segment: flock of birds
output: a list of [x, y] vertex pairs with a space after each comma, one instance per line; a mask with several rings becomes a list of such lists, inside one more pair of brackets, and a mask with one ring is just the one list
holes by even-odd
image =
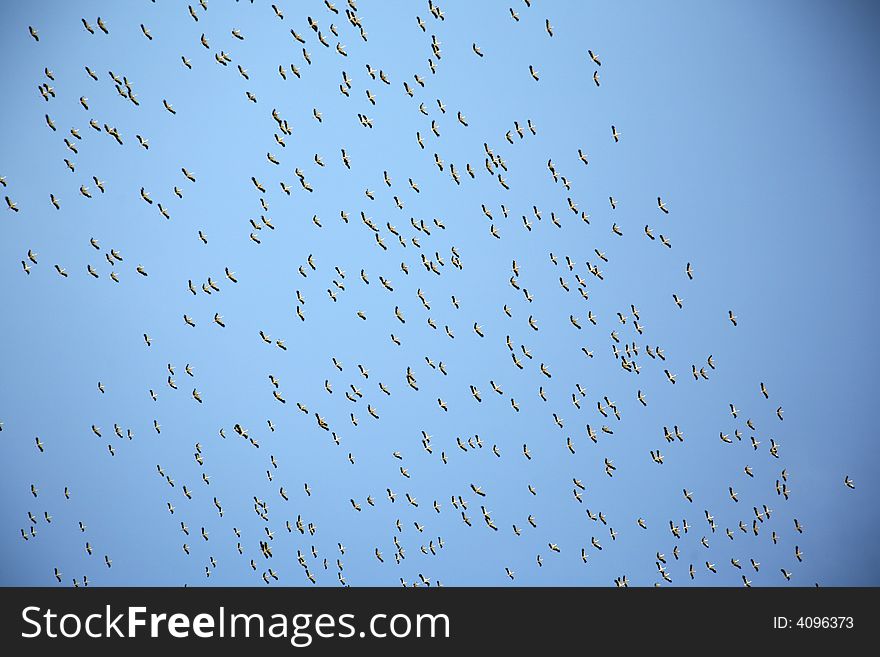
[[[276, 5], [253, 8], [282, 25], [297, 60], [258, 74], [295, 85], [319, 57], [336, 63], [339, 93], [352, 105], [351, 119], [369, 133], [379, 121], [388, 94], [405, 94], [424, 128], [401, 137], [407, 149], [430, 163], [436, 179], [398, 178], [374, 163], [360, 163], [324, 122], [317, 97], [296, 100], [311, 105], [309, 124], [294, 124], [289, 110], [268, 107], [248, 88], [252, 74], [234, 49], [250, 35], [230, 23], [220, 50], [221, 35], [200, 32], [209, 1], [170, 6], [192, 35], [177, 63], [190, 76], [211, 65], [223, 68], [244, 87], [240, 102], [267, 121], [265, 160], [272, 172], [249, 178], [257, 218], [244, 219], [238, 250], [258, 249], [270, 240], [296, 239], [304, 243], [328, 221], [310, 212], [312, 225], [294, 227], [270, 217], [270, 208], [294, 199], [299, 209], [310, 207], [316, 170], [335, 167], [341, 177], [357, 171], [376, 182], [359, 199], [339, 198], [357, 209], [340, 211], [337, 220], [385, 269], [347, 273], [341, 264], [309, 256], [295, 265], [294, 279], [322, 278], [328, 287], [317, 297], [292, 286], [289, 334], [326, 353], [327, 371], [296, 374], [308, 383], [308, 398], [297, 399], [281, 381], [288, 341], [261, 329], [252, 343], [276, 350], [277, 369], [264, 374], [279, 416], [303, 417], [302, 440], [331, 442], [343, 467], [359, 467], [350, 433], [381, 426], [384, 407], [429, 397], [437, 414], [470, 414], [489, 405], [497, 437], [430, 435], [431, 416], [419, 417], [411, 428], [428, 458], [452, 470], [464, 456], [485, 452], [484, 468], [503, 478], [524, 471], [507, 464], [519, 459], [528, 472], [540, 472], [550, 450], [596, 466], [598, 477], [614, 478], [623, 465], [603, 454], [609, 441], [631, 440], [620, 420], [652, 403], [646, 391], [654, 385], [681, 387], [709, 380], [723, 364], [710, 355], [687, 365], [652, 339], [651, 327], [635, 304], [621, 298], [617, 314], [600, 317], [590, 301], [593, 287], [609, 290], [615, 277], [602, 271], [633, 240], [645, 239], [671, 251], [674, 208], [661, 194], [643, 213], [656, 213], [636, 236], [612, 218], [619, 202], [610, 194], [603, 219], [594, 219], [576, 202], [569, 166], [593, 167], [584, 148], [540, 164], [558, 191], [562, 210], [485, 203], [471, 209], [486, 227], [467, 219], [411, 217], [403, 229], [367, 214], [375, 199], [390, 201], [403, 217], [405, 203], [431, 186], [446, 183], [445, 195], [467, 187], [507, 194], [513, 186], [505, 154], [521, 140], [540, 138], [539, 124], [529, 118], [500, 129], [495, 139], [483, 142], [479, 158], [466, 162], [444, 162], [442, 133], [455, 127], [466, 136], [469, 122], [465, 112], [431, 96], [432, 78], [445, 64], [439, 36], [451, 16], [434, 0], [411, 23], [424, 41], [425, 56], [410, 79], [394, 80], [384, 68], [354, 59], [343, 38], [369, 43], [367, 24], [356, 3], [312, 2], [313, 15]], [[792, 491], [780, 444], [769, 435], [782, 429], [783, 409], [762, 381], [755, 381], [748, 412], [733, 403], [714, 441], [747, 480], [760, 476], [767, 484], [762, 500], [743, 504], [737, 491], [741, 481], [718, 481], [739, 521], [724, 527], [685, 480], [675, 483], [690, 514], [654, 518], [634, 508], [629, 516], [597, 509], [588, 476], [569, 478], [567, 499], [549, 498], [529, 480], [521, 483], [535, 503], [520, 516], [493, 514], [488, 505], [500, 501], [491, 487], [476, 481], [459, 490], [443, 477], [431, 482], [436, 497], [428, 502], [417, 500], [409, 487], [420, 476], [411, 456], [412, 442], [394, 433], [399, 446], [386, 455], [396, 475], [363, 474], [372, 486], [359, 497], [329, 501], [337, 514], [369, 514], [377, 505], [403, 506], [413, 520], [381, 528], [382, 541], [367, 545], [366, 538], [320, 537], [332, 551], [316, 547], [320, 519], [309, 512], [312, 495], [334, 498], [333, 479], [346, 471], [302, 473], [284, 454], [288, 448], [271, 418], [259, 429], [219, 416], [217, 435], [196, 441], [191, 455], [201, 471], [201, 482], [175, 480], [176, 463], [143, 464], [162, 483], [150, 492], [173, 520], [160, 534], [196, 562], [195, 570], [222, 580], [222, 569], [244, 568], [265, 584], [344, 584], [359, 582], [344, 566], [345, 555], [356, 549], [385, 567], [389, 584], [443, 585], [429, 570], [409, 572], [407, 550], [439, 558], [452, 540], [433, 530], [439, 517], [462, 524], [485, 556], [487, 568], [517, 582], [509, 555], [491, 548], [495, 533], [538, 536], [543, 547], [533, 558], [533, 569], [560, 555], [570, 559], [572, 577], [631, 532], [662, 525], [666, 539], [654, 551], [655, 579], [638, 584], [711, 583], [718, 570], [734, 568], [743, 582], [785, 583], [806, 555], [796, 542], [787, 566], [768, 574], [751, 552], [758, 542], [796, 541], [805, 527], [783, 512]], [[46, 110], [39, 120], [58, 142], [57, 158], [71, 173], [67, 189], [45, 189], [45, 206], [17, 202], [15, 170], [0, 179], [11, 221], [62, 210], [69, 194], [96, 200], [114, 183], [111, 166], [101, 178], [77, 166], [78, 153], [100, 139], [149, 153], [150, 136], [116, 129], [107, 109], [88, 100], [88, 85], [111, 85], [120, 98], [139, 109], [183, 117], [168, 97], [139, 97], [133, 80], [104, 66], [85, 65], [81, 79], [59, 79], [47, 66], [35, 86]], [[618, 246], [604, 251], [569, 240], [571, 255], [549, 254], [545, 261], [570, 302], [553, 316], [530, 313], [543, 289], [528, 286], [527, 254], [510, 251], [502, 278], [509, 293], [493, 308], [468, 308], [463, 294], [432, 300], [437, 281], [458, 275], [456, 286], [481, 285], [467, 265], [480, 257], [484, 235], [504, 249], [503, 231], [574, 230], [603, 231]], [[407, 352], [412, 359], [396, 380], [378, 381], [365, 364], [345, 363], [334, 355], [332, 342], [309, 332], [309, 314], [316, 305], [336, 304], [349, 295], [362, 304], [343, 323], [353, 337], [365, 323], [380, 323], [394, 349], [408, 350], [406, 335], [415, 331], [436, 346], [436, 357]], [[77, 271], [27, 248], [21, 253], [21, 275], [32, 281], [48, 267], [59, 279], [107, 279], [124, 287], [130, 274], [150, 280], [147, 268], [95, 235], [81, 245], [96, 261]], [[258, 449], [265, 464], [265, 493], [224, 501], [211, 493], [211, 479], [237, 475], [212, 469], [207, 441]], [[565, 347], [572, 361], [614, 363], [602, 377], [620, 376], [632, 390], [628, 398], [613, 400], [601, 391], [602, 381], [572, 382], [563, 396], [550, 383], [558, 367], [541, 337], [545, 325], [563, 325], [569, 333]], [[462, 332], [482, 351], [504, 350], [508, 365], [496, 378], [453, 392], [444, 381]], [[21, 541], [36, 542], [53, 517], [47, 509], [70, 501], [76, 490], [65, 482], [29, 486], [35, 509], [23, 509]], [[206, 407], [194, 364], [164, 364], [164, 382], [143, 385], [143, 402], [158, 409], [165, 394], [191, 395], [194, 414]], [[131, 203], [147, 206], [165, 221], [178, 221], [174, 200], [198, 192], [203, 179], [184, 164], [171, 190], [130, 189]], [[245, 258], [238, 251], [222, 255], [245, 266], [198, 280], [178, 280], [189, 299], [203, 295], [222, 300], [221, 290], [249, 277]], [[682, 418], [645, 442], [643, 457], [660, 468], [688, 445]], [[143, 23], [118, 26], [98, 17], [82, 19], [83, 38], [114, 38], [118, 31], [166, 49], [162, 34]], [[571, 536], [543, 534], [540, 508], [567, 505], [583, 519]], [[531, 0], [502, 14], [517, 29], [543, 30], [548, 50], [555, 46], [552, 21], [535, 15]], [[118, 423], [108, 430], [95, 423], [78, 431], [105, 442], [109, 460], [130, 441], [146, 439]], [[181, 331], [223, 329], [238, 318], [190, 311], [175, 319]], [[200, 516], [211, 511], [225, 524], [234, 552], [217, 554]], [[583, 48], [583, 79], [601, 94], [603, 61], [598, 51]], [[688, 261], [679, 265], [680, 288], [669, 292], [669, 302], [682, 312], [697, 269]], [[94, 545], [84, 522], [77, 521], [84, 551], [105, 569], [112, 568], [111, 550]], [[230, 504], [251, 506], [259, 531], [232, 526], [223, 516]], [[318, 134], [334, 157], [297, 152], [300, 131]], [[539, 417], [545, 436], [515, 439], [519, 412]], [[68, 577], [50, 564], [46, 576], [76, 586], [102, 581], [98, 572]], [[402, 298], [391, 275], [418, 280], [417, 299]], [[531, 65], [520, 73], [525, 92], [541, 85], [541, 72]], [[510, 328], [495, 334], [480, 324], [479, 315], [492, 312]], [[192, 249], [212, 249], [205, 227], [192, 229]], [[473, 43], [456, 45], [480, 59], [504, 56]], [[75, 118], [61, 108], [59, 87], [83, 110]], [[37, 24], [29, 27], [35, 59], [46, 42]], [[515, 397], [506, 390], [511, 379], [532, 390], [530, 400]], [[304, 542], [296, 550], [276, 548], [277, 539], [286, 534]], [[160, 437], [178, 430], [155, 419], [146, 430]], [[156, 349], [147, 326], [131, 348]], [[369, 304], [365, 286], [387, 293], [388, 303]], [[606, 128], [609, 144], [622, 143], [624, 133], [614, 123]], [[731, 340], [740, 321], [730, 309], [723, 323]], [[52, 439], [30, 436], [40, 455], [53, 449]], [[609, 572], [606, 582], [627, 587], [631, 575]], [[433, 247], [440, 233], [457, 241], [444, 252]], [[702, 558], [684, 559], [686, 544], [706, 550]], [[435, 320], [439, 307], [453, 319]], [[467, 407], [458, 401], [461, 391], [471, 398]], [[93, 394], [106, 395], [105, 378]], [[511, 200], [529, 195], [514, 188]], [[507, 219], [520, 213], [522, 226]], [[841, 484], [856, 487], [847, 475]]]

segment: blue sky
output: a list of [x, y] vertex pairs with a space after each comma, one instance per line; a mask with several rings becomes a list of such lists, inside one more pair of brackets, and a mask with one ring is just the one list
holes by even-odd
[[[283, 20], [265, 3], [209, 2], [208, 8], [160, 2], [82, 2], [10, 7], [0, 28], [5, 96], [0, 171], [19, 213], [0, 207], [0, 336], [5, 364], [0, 373], [2, 480], [0, 584], [53, 585], [87, 577], [92, 585], [259, 585], [270, 566], [282, 585], [311, 585], [295, 557], [299, 549], [319, 585], [338, 585], [336, 558], [348, 585], [394, 585], [426, 578], [448, 585], [611, 585], [624, 574], [632, 585], [662, 584], [655, 553], [664, 553], [673, 585], [784, 585], [804, 585], [877, 585], [877, 451], [871, 418], [877, 296], [866, 291], [877, 276], [870, 251], [877, 238], [876, 9], [867, 2], [702, 3], [442, 2], [442, 21], [424, 3], [359, 1], [357, 12], [369, 39], [319, 1], [280, 4]], [[612, 353], [611, 331], [639, 346], [639, 374], [624, 371]], [[486, 170], [484, 142], [504, 161], [507, 190]], [[140, 105], [120, 97], [107, 71], [129, 81]], [[711, 355], [717, 368], [697, 383], [690, 373]], [[607, 395], [622, 416], [601, 417], [595, 405]], [[314, 535], [285, 530], [298, 516], [317, 527]], [[531, 301], [509, 283], [514, 258]], [[124, 143], [89, 127], [89, 119], [117, 128]], [[753, 536], [754, 505], [773, 509]], [[293, 130], [280, 146], [274, 108]], [[787, 502], [774, 489], [784, 467], [791, 492]], [[667, 444], [662, 428], [681, 427], [686, 440]], [[317, 411], [342, 440], [339, 446], [314, 421]], [[479, 435], [484, 447], [462, 452], [455, 443]], [[268, 527], [274, 534], [271, 560], [259, 554]], [[373, 221], [388, 248], [379, 248], [361, 213]], [[268, 503], [268, 523], [254, 512], [254, 497]], [[668, 529], [686, 520], [692, 529], [677, 540]], [[472, 528], [450, 502], [464, 497]], [[662, 346], [667, 360], [650, 359], [644, 346]], [[321, 46], [306, 17], [314, 18], [330, 47]], [[260, 330], [288, 346], [286, 352], [259, 339]], [[505, 341], [508, 334], [524, 369], [515, 368]], [[38, 254], [28, 276], [21, 268], [29, 249]], [[391, 85], [370, 78], [366, 64], [385, 73]], [[585, 483], [581, 504], [574, 498], [572, 478]], [[37, 88], [45, 82], [57, 93], [47, 103]], [[209, 277], [221, 288], [209, 296], [200, 289]], [[310, 65], [289, 30], [305, 38]], [[351, 384], [364, 394], [354, 403], [344, 397]], [[576, 273], [586, 282], [588, 301], [577, 292]], [[571, 188], [552, 180], [548, 159]], [[245, 426], [259, 449], [233, 432]], [[431, 435], [432, 454], [422, 449], [422, 430]], [[603, 281], [590, 274], [586, 263], [601, 265]], [[709, 509], [719, 529], [711, 533], [703, 512]], [[233, 59], [225, 68], [214, 60], [221, 50]], [[405, 381], [410, 366], [419, 384], [416, 392]], [[439, 275], [422, 267], [422, 255], [435, 262]], [[274, 400], [271, 373], [286, 404]], [[276, 227], [254, 230], [263, 215]], [[394, 535], [406, 554], [397, 565]], [[499, 531], [485, 526], [483, 504]], [[631, 303], [645, 334], [635, 333]], [[178, 390], [166, 385], [170, 362]], [[345, 70], [351, 96], [340, 94]], [[315, 191], [302, 189], [298, 168]]]

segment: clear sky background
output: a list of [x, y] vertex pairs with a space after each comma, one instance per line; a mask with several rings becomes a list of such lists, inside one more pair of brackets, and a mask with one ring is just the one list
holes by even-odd
[[[0, 171], [19, 213], [0, 206], [0, 459], [0, 584], [21, 585], [70, 585], [87, 575], [91, 585], [258, 585], [270, 566], [282, 585], [311, 585], [295, 556], [299, 549], [319, 585], [339, 585], [337, 558], [350, 585], [394, 585], [426, 578], [448, 585], [611, 585], [624, 574], [632, 585], [662, 583], [655, 553], [663, 553], [673, 585], [781, 585], [878, 585], [878, 458], [871, 377], [876, 370], [877, 108], [878, 11], [871, 2], [486, 2], [443, 1], [441, 21], [421, 2], [359, 0], [357, 13], [369, 39], [318, 0], [279, 3], [283, 20], [265, 3], [212, 0], [191, 19], [185, 2], [10, 2], [0, 26], [3, 96]], [[639, 374], [626, 372], [612, 353], [611, 331], [638, 347]], [[508, 191], [486, 170], [484, 142], [505, 162]], [[129, 80], [140, 106], [119, 96], [108, 71]], [[690, 376], [712, 354], [716, 366], [707, 382]], [[532, 301], [509, 284], [513, 258]], [[595, 405], [607, 395], [622, 416], [601, 417]], [[293, 130], [280, 147], [273, 107]], [[685, 441], [666, 444], [662, 427], [680, 426]], [[380, 249], [360, 212], [373, 219], [388, 249]], [[753, 507], [773, 509], [752, 534]], [[479, 435], [484, 447], [462, 451], [455, 443]], [[316, 533], [287, 532], [299, 515]], [[88, 124], [117, 127], [124, 145]], [[327, 420], [341, 444], [316, 425], [315, 411]], [[668, 526], [686, 520], [691, 529], [676, 540]], [[287, 352], [260, 340], [259, 330], [287, 344]], [[268, 504], [268, 523], [254, 512], [254, 497]], [[391, 85], [369, 78], [366, 65], [385, 72]], [[516, 369], [504, 340], [508, 334], [524, 369]], [[667, 360], [650, 359], [644, 346], [662, 346]], [[38, 254], [29, 276], [21, 268], [29, 249]], [[321, 45], [306, 18], [314, 18], [330, 47]], [[462, 496], [472, 528], [450, 502]], [[775, 493], [785, 467], [789, 500]], [[57, 95], [44, 102], [38, 87], [48, 81]], [[209, 296], [200, 289], [210, 276], [221, 289]], [[259, 554], [269, 528], [273, 558]], [[352, 383], [364, 394], [353, 403], [344, 396]], [[305, 192], [294, 173], [298, 167], [315, 191]], [[289, 30], [305, 38], [310, 65]], [[406, 386], [406, 367], [412, 367], [419, 391]], [[550, 177], [548, 158], [571, 189]], [[575, 273], [585, 281], [590, 300], [580, 297]], [[344, 70], [351, 83], [350, 98], [340, 93]], [[586, 263], [601, 265], [604, 281], [590, 274]], [[423, 450], [421, 430], [430, 434], [433, 454]], [[273, 399], [272, 373], [287, 404]], [[276, 228], [254, 231], [263, 214]], [[259, 449], [233, 431], [245, 426]], [[538, 134], [515, 134], [530, 119]], [[214, 58], [222, 50], [233, 60], [224, 68]], [[395, 535], [406, 557], [395, 564]], [[587, 487], [575, 500], [573, 477]], [[635, 333], [631, 303], [645, 334]], [[170, 362], [178, 390], [166, 385]], [[483, 522], [483, 504], [499, 531]], [[110, 267], [110, 248], [124, 258]]]

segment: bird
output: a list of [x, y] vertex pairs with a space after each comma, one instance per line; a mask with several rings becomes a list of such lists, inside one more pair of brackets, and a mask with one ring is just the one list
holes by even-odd
[[[334, 566], [322, 547], [349, 537], [353, 561], [336, 567], [339, 584], [384, 580], [393, 567], [440, 556], [435, 574], [424, 565], [392, 576], [426, 587], [451, 564], [432, 528], [454, 511], [468, 532], [470, 583], [513, 581], [551, 585], [570, 580], [576, 550], [589, 563], [579, 517], [608, 527], [610, 539], [592, 536], [589, 545], [617, 564], [632, 539], [623, 527], [670, 529], [674, 545], [654, 544], [659, 585], [685, 571], [675, 562], [691, 548], [707, 550], [705, 565], [714, 574], [719, 557], [741, 571], [749, 558], [756, 586], [768, 576], [749, 550], [764, 529], [774, 543], [787, 537], [760, 496], [774, 480], [779, 497], [790, 497], [788, 470], [765, 467], [764, 458], [785, 459], [780, 444], [791, 424], [761, 425], [774, 408], [750, 407], [737, 390], [769, 376], [739, 376], [748, 360], [723, 357], [744, 347], [715, 332], [722, 308], [735, 304], [704, 288], [697, 234], [676, 220], [694, 203], [665, 183], [645, 195], [604, 177], [605, 166], [622, 167], [637, 130], [610, 162], [600, 140], [609, 123], [614, 145], [622, 139], [613, 105], [594, 147], [587, 115], [581, 142], [559, 143], [571, 120], [558, 101], [561, 92], [591, 79], [606, 102], [620, 72], [600, 80], [601, 59], [591, 48], [564, 67], [550, 48], [530, 59], [512, 57], [543, 23], [526, 6], [481, 22], [468, 54], [465, 40], [441, 45], [445, 16], [438, 5], [389, 31], [379, 8], [365, 15], [352, 0], [337, 8], [328, 0], [312, 16], [272, 4], [273, 13], [236, 19], [223, 4], [201, 0], [186, 11], [207, 32], [167, 30], [162, 19], [128, 45], [114, 24], [118, 53], [83, 43], [79, 28], [21, 35], [16, 61], [40, 59], [23, 48], [56, 47], [75, 67], [36, 70], [38, 97], [54, 109], [27, 115], [23, 95], [9, 94], [10, 115], [46, 175], [10, 151], [6, 215], [26, 278], [9, 278], [10, 298], [28, 298], [32, 312], [12, 328], [33, 338], [6, 411], [27, 436], [25, 395], [53, 401], [62, 388], [99, 439], [103, 422], [114, 422], [108, 450], [121, 466], [148, 450], [163, 451], [160, 487], [137, 486], [143, 504], [164, 503], [185, 535], [202, 507], [193, 475], [223, 494], [212, 502], [221, 519], [252, 509], [263, 529], [237, 521], [235, 550], [219, 569], [212, 555], [204, 572], [220, 585], [240, 575], [295, 584], [278, 527], [315, 538], [293, 548], [306, 580], [322, 584]], [[47, 501], [43, 516], [55, 536], [67, 520], [54, 506], [59, 489], [106, 468], [85, 444], [62, 469], [19, 459], [34, 498]], [[753, 504], [753, 514], [704, 513], [711, 532], [702, 538], [663, 490], [681, 490], [687, 506], [716, 495], [719, 482], [734, 503]], [[496, 101], [521, 96], [503, 117], [448, 80], [465, 61]], [[79, 495], [72, 503], [104, 525], [118, 515], [129, 489], [105, 486], [103, 505]], [[123, 582], [137, 565], [112, 533], [94, 537], [97, 553], [113, 551], [119, 559], [113, 581]], [[100, 90], [104, 60], [116, 71], [150, 73], [148, 88], [108, 70], [116, 95], [133, 104], [116, 109]], [[531, 567], [492, 538], [506, 522], [524, 546], [544, 544]], [[32, 430], [40, 460], [57, 457], [56, 426]], [[634, 485], [648, 460], [630, 441], [633, 426], [664, 475]], [[147, 550], [163, 542], [168, 528], [137, 512]], [[54, 178], [50, 140], [29, 138], [33, 125], [46, 137], [61, 137], [64, 165]], [[370, 49], [343, 45], [350, 27], [366, 42], [365, 24], [377, 16]], [[394, 62], [377, 67], [377, 38], [395, 41]], [[24, 540], [33, 541], [41, 512], [25, 510]], [[110, 35], [101, 17], [80, 20], [89, 36]], [[545, 17], [542, 28], [557, 47], [568, 31]], [[497, 517], [482, 506], [483, 524], [468, 506], [505, 498]], [[741, 469], [749, 486], [722, 477], [721, 461]], [[85, 354], [78, 367], [50, 355], [73, 348]], [[600, 222], [605, 197], [616, 221], [587, 236]], [[612, 491], [594, 477], [614, 477], [616, 502], [598, 510]], [[205, 92], [229, 72], [227, 97]], [[705, 398], [677, 376], [688, 365]], [[653, 225], [633, 223], [657, 199]], [[187, 366], [162, 368], [150, 357], [167, 355]], [[134, 431], [151, 421], [155, 436], [133, 440]], [[209, 543], [232, 539], [220, 520]], [[294, 41], [294, 64], [274, 56]], [[183, 462], [188, 434], [197, 475]], [[261, 412], [263, 399], [295, 413]], [[722, 445], [693, 438], [717, 429]], [[660, 244], [670, 249], [676, 237], [676, 254], [641, 251]], [[196, 39], [222, 69], [198, 57]], [[724, 554], [720, 526], [738, 550]], [[133, 148], [110, 151], [131, 131]], [[612, 575], [618, 587], [631, 583], [621, 568]], [[299, 471], [311, 473], [301, 491], [293, 484]], [[725, 262], [723, 239], [708, 254]], [[128, 349], [139, 334], [150, 352]], [[589, 562], [600, 578], [611, 561]], [[199, 545], [183, 544], [184, 554], [196, 558]], [[640, 224], [648, 241], [630, 239]], [[480, 133], [483, 145], [458, 138]], [[398, 475], [409, 490], [392, 490]], [[746, 459], [736, 443], [753, 446]], [[264, 493], [263, 472], [274, 490]]]

